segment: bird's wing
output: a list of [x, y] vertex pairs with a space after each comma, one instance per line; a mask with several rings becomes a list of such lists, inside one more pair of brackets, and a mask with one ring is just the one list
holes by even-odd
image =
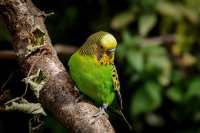
[[112, 68], [112, 78], [114, 90], [116, 91], [117, 95], [120, 105], [120, 106], [122, 110], [122, 99], [120, 91], [120, 84], [117, 72], [115, 65], [113, 63]]

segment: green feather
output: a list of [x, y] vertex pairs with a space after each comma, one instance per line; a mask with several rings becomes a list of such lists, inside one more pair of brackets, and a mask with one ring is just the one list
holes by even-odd
[[[120, 91], [120, 85], [118, 77], [117, 71], [114, 65], [114, 53], [112, 54], [107, 53], [111, 49], [116, 47], [116, 41], [114, 37], [110, 34], [106, 32], [101, 31], [91, 35], [86, 41], [81, 48], [72, 55], [68, 63], [71, 77], [75, 82], [76, 85], [83, 94], [86, 95], [98, 104], [101, 105], [108, 105], [106, 106], [112, 105], [115, 109], [115, 102], [117, 99], [115, 101], [115, 96], [117, 96], [119, 100], [119, 104], [121, 108], [118, 111], [118, 104], [116, 104], [117, 106], [115, 110], [114, 108], [114, 112], [122, 117], [128, 125], [130, 128], [131, 126], [130, 125], [123, 114], [121, 110], [122, 108], [122, 101]], [[103, 37], [106, 36], [105, 38]]]
[[112, 72], [112, 65], [102, 65], [96, 62], [96, 60], [95, 56], [88, 55], [82, 56], [78, 50], [76, 53], [72, 55], [70, 59], [68, 64], [69, 64], [70, 73], [72, 78], [75, 82], [80, 91], [95, 101], [96, 103], [101, 104], [106, 104], [110, 105], [114, 99], [115, 97], [115, 90], [113, 89]]

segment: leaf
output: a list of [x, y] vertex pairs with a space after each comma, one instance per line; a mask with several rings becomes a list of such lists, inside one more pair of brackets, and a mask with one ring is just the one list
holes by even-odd
[[152, 101], [152, 108], [156, 108], [159, 104], [160, 106], [161, 100], [161, 88], [159, 84], [152, 81], [148, 81], [145, 85], [145, 89], [148, 93], [150, 98]]
[[141, 51], [131, 50], [130, 49], [127, 53], [127, 60], [130, 65], [132, 68], [133, 69], [138, 72], [142, 72], [143, 70], [144, 64], [144, 60], [143, 55]]
[[133, 38], [130, 33], [131, 32], [129, 32], [125, 30], [122, 34], [123, 42], [122, 43], [126, 46], [131, 46], [132, 47], [134, 43], [133, 42]]
[[132, 100], [131, 111], [132, 115], [138, 115], [144, 113], [151, 112], [156, 109], [161, 105], [162, 99], [161, 92], [161, 88], [158, 83], [152, 82], [153, 81], [149, 81], [145, 83], [145, 85], [137, 90]]
[[157, 21], [157, 18], [155, 14], [144, 14], [146, 15], [142, 15], [139, 19], [139, 32], [141, 36], [146, 36], [155, 25]]
[[161, 46], [153, 44], [148, 43], [147, 45], [147, 41], [143, 48], [143, 50], [147, 55], [151, 55], [160, 56], [166, 55], [166, 50]]
[[186, 67], [191, 66], [197, 63], [198, 61], [196, 57], [188, 53], [184, 53], [186, 54], [183, 54], [182, 58], [180, 60], [180, 64], [183, 66], [188, 66]]
[[183, 81], [184, 75], [180, 70], [173, 70], [171, 78], [172, 78], [172, 83], [176, 85], [183, 84], [181, 82]]
[[169, 84], [171, 75], [171, 63], [167, 56], [165, 49], [159, 46], [151, 46], [144, 48], [144, 51], [146, 55], [146, 59], [145, 70], [150, 73], [154, 73], [156, 74], [159, 81], [161, 85], [165, 86], [165, 85]]
[[158, 3], [160, 4], [157, 4], [157, 9], [161, 14], [172, 17], [176, 20], [179, 20], [183, 18], [184, 17], [188, 19], [191, 23], [196, 24], [199, 22], [199, 18], [198, 9], [195, 10], [195, 8], [188, 7], [188, 5], [186, 4], [182, 5], [184, 4], [179, 4], [167, 2], [162, 2], [164, 1]]
[[161, 62], [160, 67], [161, 71], [158, 77], [158, 79], [161, 85], [165, 86], [169, 84], [170, 82], [172, 68], [171, 63], [167, 57], [165, 56], [160, 58], [160, 64]]
[[143, 38], [140, 36], [136, 35], [132, 35], [129, 31], [125, 30], [124, 30], [122, 34], [122, 41], [123, 39], [122, 44], [126, 45], [124, 46], [129, 49], [129, 48], [132, 49], [138, 48], [138, 45], [142, 44], [144, 42], [144, 38]]
[[130, 23], [134, 21], [134, 15], [132, 11], [126, 11], [121, 13], [120, 13], [115, 16], [114, 17], [111, 22], [111, 28], [116, 29], [114, 30], [119, 30], [124, 28], [128, 26]]
[[194, 33], [196, 33], [190, 28], [188, 28], [188, 24], [183, 21], [181, 23], [180, 21], [177, 25], [176, 30], [176, 42], [172, 47], [172, 51], [174, 54], [179, 56], [179, 55], [183, 53], [181, 52], [187, 52], [191, 51], [192, 47], [192, 46], [195, 42], [197, 37], [196, 36]]
[[183, 14], [190, 22], [194, 24], [198, 24], [199, 20], [199, 16], [197, 11], [193, 9], [186, 7], [182, 7]]
[[167, 93], [168, 98], [174, 102], [181, 102], [183, 99], [183, 93], [180, 87], [178, 86], [172, 86], [169, 90], [168, 88], [166, 95]]
[[160, 117], [158, 114], [150, 113], [151, 114], [147, 114], [146, 117], [146, 122], [150, 125], [156, 127], [163, 126], [164, 124], [164, 120], [161, 115]]
[[157, 4], [156, 8], [159, 13], [165, 16], [169, 16], [174, 18], [172, 19], [179, 20], [183, 17], [183, 12], [181, 10], [180, 4], [177, 4], [165, 1], [161, 1]]
[[189, 99], [193, 98], [194, 97], [199, 97], [200, 99], [200, 77], [195, 77], [197, 78], [192, 79], [190, 83], [189, 84], [188, 89], [186, 93], [186, 97]]

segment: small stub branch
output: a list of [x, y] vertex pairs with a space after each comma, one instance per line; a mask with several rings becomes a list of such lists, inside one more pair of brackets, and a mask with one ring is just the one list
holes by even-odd
[[[71, 132], [86, 133], [112, 133], [115, 131], [106, 116], [101, 116], [97, 119], [93, 116], [98, 112], [98, 108], [93, 105], [92, 104], [82, 100], [77, 100], [79, 96], [78, 92], [74, 89], [74, 85], [69, 76], [66, 70], [62, 64], [59, 60], [55, 51], [52, 45], [45, 26], [44, 21], [47, 14], [46, 14], [35, 7], [31, 0], [0, 0], [0, 13], [3, 17], [12, 36], [13, 42], [13, 47], [16, 53], [18, 60], [19, 65], [21, 69], [22, 73], [24, 73], [26, 81], [31, 82], [33, 87], [35, 86], [35, 93], [40, 103], [44, 109], [47, 114], [51, 114], [55, 118], [65, 127], [71, 130]], [[40, 76], [33, 80], [29, 80], [29, 77], [34, 75], [39, 72], [43, 75], [42, 78]]]

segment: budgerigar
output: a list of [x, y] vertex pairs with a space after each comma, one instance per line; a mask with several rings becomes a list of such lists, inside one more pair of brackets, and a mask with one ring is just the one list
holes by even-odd
[[131, 129], [132, 128], [131, 126], [126, 119], [121, 111], [122, 107], [122, 100], [120, 92], [120, 85], [116, 68], [114, 64], [114, 60], [115, 52], [117, 46], [117, 42], [114, 36], [107, 32], [101, 31], [93, 34], [89, 36], [85, 43], [72, 55], [68, 63], [71, 76], [79, 90], [85, 95], [92, 99], [94, 101], [99, 105], [101, 105], [101, 112], [105, 112], [104, 110], [110, 105], [111, 105], [115, 98], [115, 96], [118, 100], [121, 108], [118, 112], [119, 116], [120, 114]]
[[98, 104], [103, 105], [105, 108], [110, 105], [113, 101], [116, 95], [118, 96], [120, 103], [121, 108], [122, 106], [122, 101], [120, 91], [120, 83], [119, 83], [117, 71], [114, 64], [114, 59], [115, 51], [117, 44], [117, 42], [113, 35], [107, 32], [100, 31], [95, 33], [88, 37], [88, 38], [81, 48], [72, 55], [69, 61], [68, 66], [69, 64], [70, 73], [72, 78], [75, 82], [77, 87], [79, 88], [81, 92], [89, 97], [93, 100]]

